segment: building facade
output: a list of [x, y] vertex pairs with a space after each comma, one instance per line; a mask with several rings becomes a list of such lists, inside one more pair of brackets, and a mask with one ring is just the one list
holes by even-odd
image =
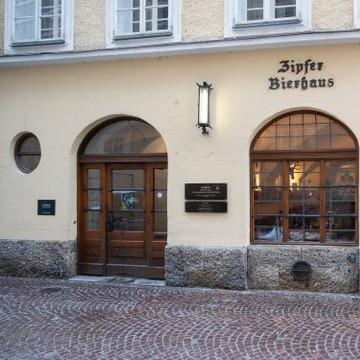
[[[112, 275], [120, 274], [165, 279], [168, 285], [217, 287], [235, 289], [305, 289], [314, 291], [359, 292], [358, 181], [360, 118], [358, 110], [360, 89], [360, 0], [284, 0], [195, 0], [0, 0], [0, 188], [0, 273], [4, 275], [67, 277], [77, 274]], [[212, 83], [209, 107], [211, 126], [204, 135], [196, 126], [198, 121], [199, 83]]]

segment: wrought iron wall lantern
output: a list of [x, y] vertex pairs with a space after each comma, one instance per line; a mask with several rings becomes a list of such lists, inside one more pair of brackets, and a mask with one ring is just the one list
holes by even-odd
[[213, 91], [212, 85], [205, 81], [201, 84], [197, 83], [198, 89], [199, 89], [198, 98], [198, 120], [197, 127], [202, 129], [202, 133], [204, 134], [208, 134], [207, 128], [212, 128], [210, 122], [210, 96], [212, 89]]

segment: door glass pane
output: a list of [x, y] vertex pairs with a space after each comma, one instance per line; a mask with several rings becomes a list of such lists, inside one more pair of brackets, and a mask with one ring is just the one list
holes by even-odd
[[86, 214], [86, 229], [89, 231], [98, 231], [100, 228], [100, 212], [98, 211], [87, 211]]
[[167, 233], [167, 169], [154, 169], [154, 188], [152, 189], [153, 195], [153, 215], [154, 227], [153, 231], [156, 233]]
[[100, 196], [100, 190], [89, 190], [87, 191], [88, 199], [88, 210], [99, 210], [101, 209]]
[[123, 211], [144, 210], [145, 206], [144, 177], [144, 171], [141, 169], [123, 169], [119, 170], [112, 170], [112, 211]]
[[113, 189], [120, 190], [136, 189], [140, 190], [144, 190], [144, 171], [141, 169], [128, 169], [124, 170], [112, 170], [112, 185]]
[[88, 169], [88, 178], [87, 187], [90, 189], [100, 189], [100, 169]]
[[145, 206], [144, 191], [125, 191], [117, 190], [112, 192], [113, 200], [113, 211], [132, 211], [136, 210], [139, 211], [144, 210]]
[[154, 232], [159, 233], [159, 232], [164, 233], [168, 232], [167, 231], [167, 213], [165, 212], [155, 212], [154, 215]]
[[113, 231], [130, 232], [141, 232], [145, 231], [145, 212], [136, 212], [130, 211], [128, 212], [114, 212], [113, 214], [114, 220], [114, 224]]
[[87, 198], [86, 221], [86, 227], [88, 231], [98, 231], [100, 228], [100, 221], [101, 199], [101, 193], [100, 186], [101, 188], [100, 179], [100, 169], [87, 169], [87, 187], [86, 194]]

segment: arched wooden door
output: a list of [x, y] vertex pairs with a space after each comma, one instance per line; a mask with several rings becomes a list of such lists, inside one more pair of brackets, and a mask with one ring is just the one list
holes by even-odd
[[164, 251], [167, 235], [167, 161], [165, 145], [159, 133], [149, 125], [139, 120], [128, 119], [115, 122], [91, 133], [85, 141], [79, 157], [80, 166], [79, 233], [79, 270], [81, 274], [106, 275], [126, 275], [150, 278], [164, 278]]

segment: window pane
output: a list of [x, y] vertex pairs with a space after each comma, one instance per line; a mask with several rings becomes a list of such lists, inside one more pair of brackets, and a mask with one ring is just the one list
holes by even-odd
[[260, 137], [256, 142], [254, 149], [255, 150], [261, 151], [265, 151], [276, 150], [276, 137], [270, 138], [265, 137], [267, 138]]
[[18, 157], [19, 164], [23, 170], [28, 171], [33, 171], [38, 165], [40, 161], [40, 156], [36, 155], [22, 155]]
[[307, 113], [299, 114], [284, 117], [278, 120], [263, 130], [254, 145], [254, 151], [261, 151], [287, 150], [298, 151], [333, 150], [341, 149], [345, 150], [349, 149], [356, 150], [356, 145], [352, 137], [342, 125], [333, 120], [321, 115]]
[[326, 161], [326, 172], [325, 177], [326, 185], [346, 186], [355, 185], [357, 184], [356, 177], [356, 165], [355, 161], [347, 161], [340, 160], [336, 161]]
[[281, 18], [296, 17], [296, 7], [283, 7], [279, 8], [276, 8], [275, 11], [275, 18], [277, 19]]
[[247, 3], [247, 8], [249, 9], [258, 8], [262, 8], [263, 6], [263, 0], [248, 0]]
[[289, 182], [290, 186], [294, 187], [303, 186], [320, 186], [320, 161], [293, 161], [289, 163]]
[[31, 17], [35, 16], [36, 2], [36, 0], [15, 0], [15, 18], [22, 17]]
[[328, 217], [326, 220], [326, 241], [345, 242], [355, 242], [356, 217], [344, 216], [342, 217]]
[[137, 29], [133, 30], [133, 20], [134, 22], [133, 16], [135, 15], [136, 17], [137, 13], [132, 10], [120, 10], [122, 11], [118, 11], [118, 19], [117, 30], [119, 34], [124, 34], [131, 33]]
[[136, 154], [149, 153], [166, 153], [166, 146], [161, 136], [154, 128], [147, 124], [136, 120], [123, 120], [104, 127], [90, 140], [85, 150], [85, 154], [98, 155], [105, 155], [128, 154], [132, 153]]
[[24, 139], [19, 148], [19, 152], [24, 153], [40, 153], [40, 144], [38, 140], [35, 136], [29, 136]]
[[260, 162], [253, 162], [253, 168], [254, 176], [253, 183], [255, 187], [268, 186], [278, 186], [282, 184], [281, 175], [281, 163], [272, 161], [264, 161]]
[[34, 135], [30, 134], [26, 134], [20, 138], [15, 147], [15, 155], [17, 164], [22, 171], [28, 173], [34, 170], [38, 165], [40, 161], [41, 153], [40, 144], [38, 140]]
[[289, 214], [320, 215], [320, 190], [317, 188], [308, 188], [300, 190], [300, 188], [296, 189], [290, 189], [289, 196]]
[[254, 218], [255, 228], [255, 240], [270, 241], [282, 241], [282, 218], [279, 216], [258, 216]]
[[281, 188], [273, 188], [261, 187], [263, 188], [258, 188], [254, 190], [254, 198], [255, 214], [270, 214], [279, 215], [281, 212]]
[[29, 41], [34, 41], [36, 37], [35, 36], [35, 18], [18, 18], [20, 19], [15, 19], [15, 40], [16, 42]]
[[247, 13], [247, 20], [250, 21], [263, 20], [263, 10], [248, 10]]
[[320, 242], [320, 226], [319, 217], [303, 216], [289, 216], [289, 241], [311, 241]]

